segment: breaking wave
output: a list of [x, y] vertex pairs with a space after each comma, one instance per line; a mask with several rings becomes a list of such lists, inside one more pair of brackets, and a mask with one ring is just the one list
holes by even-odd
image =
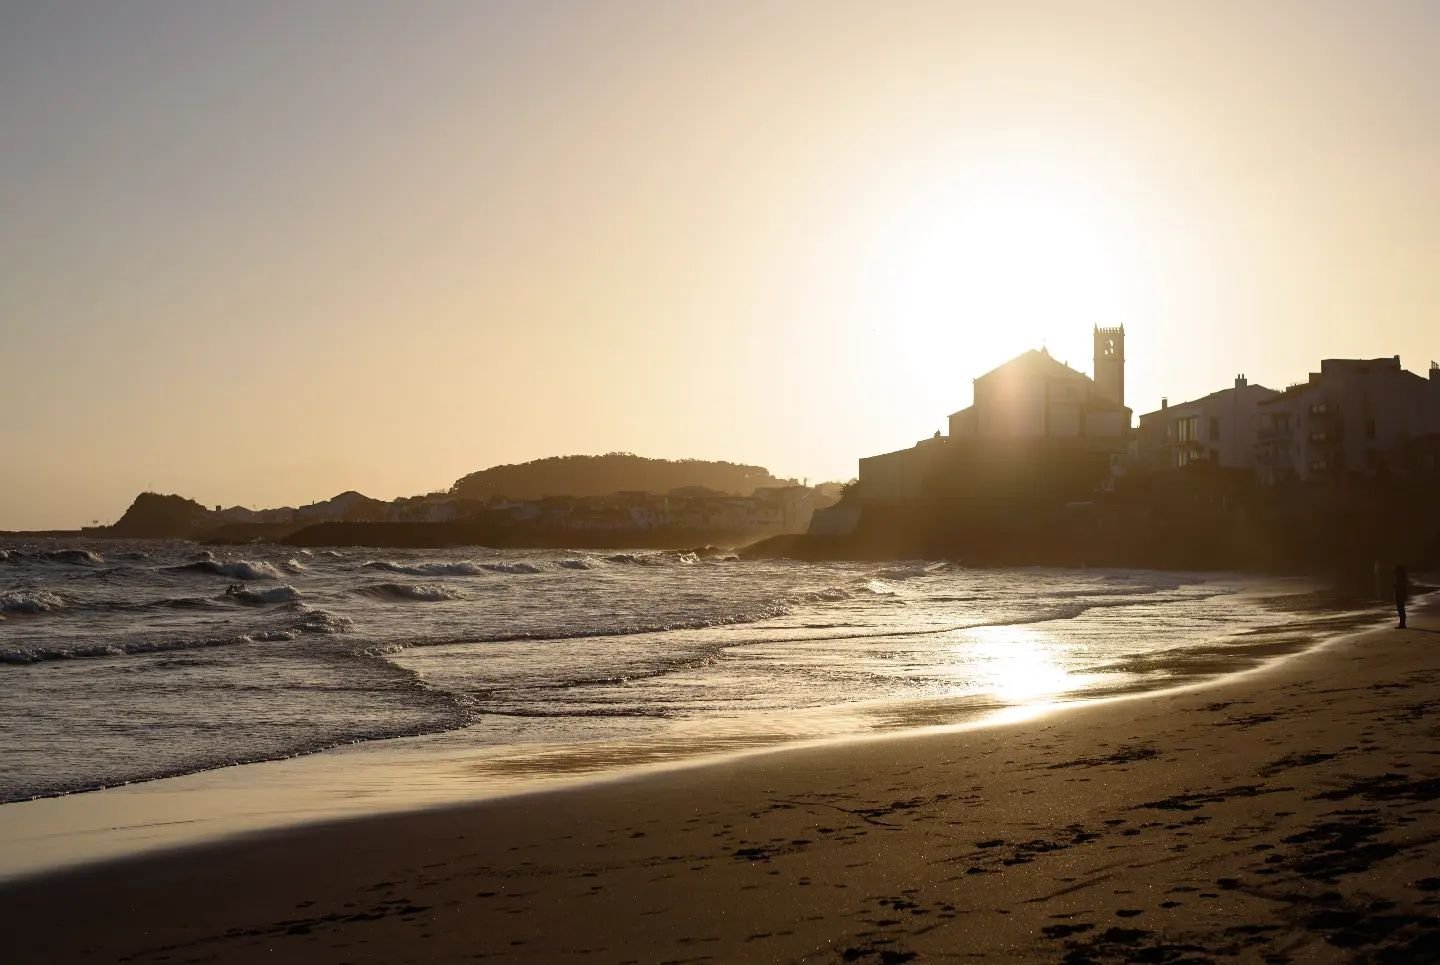
[[[652, 553], [623, 553], [608, 555], [602, 558], [607, 562], [617, 564], [642, 566], [695, 565], [701, 562], [702, 554], [694, 551], [663, 551]], [[707, 557], [714, 554], [705, 553]]]
[[821, 603], [840, 602], [854, 598], [854, 594], [846, 589], [838, 587], [832, 587], [816, 591], [811, 591], [795, 594], [792, 598], [798, 603], [804, 604], [809, 603]]
[[253, 589], [241, 586], [233, 586], [226, 591], [225, 598], [242, 604], [259, 605], [294, 602], [301, 598], [301, 593], [291, 585], [287, 585], [262, 589]]
[[20, 589], [14, 590], [0, 591], [0, 612], [35, 614], [61, 609], [65, 606], [65, 601], [58, 595], [45, 590], [33, 590]]
[[556, 560], [508, 561], [477, 563], [472, 561], [403, 563], [386, 560], [366, 561], [365, 567], [412, 576], [478, 576], [490, 574], [532, 575], [561, 570], [592, 570], [602, 561], [589, 557], [577, 557]]
[[459, 589], [436, 583], [378, 583], [363, 587], [353, 591], [359, 594], [378, 598], [430, 602], [464, 599], [464, 595]]
[[207, 558], [194, 562], [166, 568], [172, 572], [198, 572], [242, 580], [279, 579], [281, 575], [272, 564], [262, 561], [257, 562], [244, 560], [230, 561], [221, 561]]
[[349, 632], [353, 627], [353, 622], [350, 618], [332, 613], [321, 609], [307, 609], [303, 617], [295, 625], [295, 629], [303, 633], [335, 634]]
[[541, 566], [534, 563], [523, 562], [506, 562], [482, 564], [483, 568], [491, 572], [513, 574], [537, 574], [545, 571]]

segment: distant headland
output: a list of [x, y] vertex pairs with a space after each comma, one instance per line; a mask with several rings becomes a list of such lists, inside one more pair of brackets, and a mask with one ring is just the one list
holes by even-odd
[[761, 466], [694, 459], [668, 460], [614, 452], [601, 455], [568, 455], [493, 467], [464, 475], [447, 490], [384, 502], [352, 490], [306, 506], [259, 509], [205, 505], [179, 494], [141, 493], [115, 524], [70, 531], [13, 535], [193, 540], [216, 543], [272, 542], [303, 546], [340, 545], [427, 547], [477, 544], [500, 547], [676, 547], [711, 541], [734, 545], [778, 534], [805, 532], [815, 509], [831, 505], [839, 498], [839, 484], [808, 485], [777, 477]]

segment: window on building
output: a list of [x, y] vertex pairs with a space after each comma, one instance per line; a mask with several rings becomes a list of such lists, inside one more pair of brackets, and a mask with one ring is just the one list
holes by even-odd
[[1174, 420], [1175, 441], [1181, 443], [1198, 441], [1198, 416], [1191, 417]]
[[1374, 418], [1366, 418], [1365, 438], [1368, 440], [1374, 440], [1376, 436], [1376, 424]]
[[1209, 440], [1213, 442], [1220, 440], [1220, 419], [1212, 415], [1209, 419], [1208, 431], [1209, 433]]
[[1327, 403], [1323, 402], [1318, 402], [1310, 404], [1309, 408], [1309, 413], [1312, 415], [1325, 415], [1329, 411]]
[[1328, 441], [1328, 434], [1324, 431], [1317, 431], [1310, 432], [1310, 442], [1318, 444], [1322, 444]]
[[1324, 471], [1328, 468], [1328, 464], [1326, 460], [1322, 458], [1311, 460], [1311, 470], [1314, 472], [1320, 472]]

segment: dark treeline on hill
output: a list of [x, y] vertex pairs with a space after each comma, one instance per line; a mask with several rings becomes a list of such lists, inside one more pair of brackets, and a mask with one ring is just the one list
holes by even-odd
[[553, 496], [599, 496], [622, 492], [666, 493], [676, 489], [699, 487], [733, 495], [750, 495], [756, 488], [785, 485], [794, 481], [775, 478], [765, 467], [694, 459], [668, 460], [617, 452], [600, 455], [574, 455], [544, 458], [524, 463], [502, 465], [465, 475], [451, 487], [450, 493], [461, 498], [480, 499], [503, 497], [514, 499], [537, 499]]

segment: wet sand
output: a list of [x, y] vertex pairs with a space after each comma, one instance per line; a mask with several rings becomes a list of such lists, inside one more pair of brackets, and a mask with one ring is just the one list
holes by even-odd
[[451, 808], [308, 827], [0, 885], [0, 902], [11, 925], [6, 961], [520, 961], [900, 961], [987, 957], [1041, 961], [1440, 961], [1440, 621], [1433, 611], [1412, 615], [1412, 629], [1367, 632], [1208, 688], [1087, 706], [999, 727], [787, 751], [616, 782]]

